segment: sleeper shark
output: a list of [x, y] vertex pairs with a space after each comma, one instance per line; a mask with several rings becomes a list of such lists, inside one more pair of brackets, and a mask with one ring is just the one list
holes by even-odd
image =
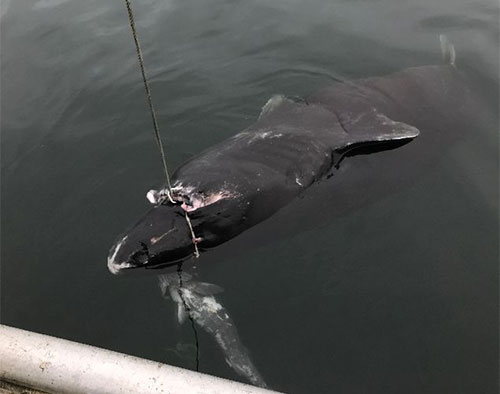
[[[455, 49], [445, 37], [441, 36], [444, 64], [414, 67], [389, 75], [333, 84], [303, 99], [275, 95], [265, 104], [257, 121], [241, 132], [193, 157], [178, 168], [172, 176], [172, 189], [149, 190], [146, 197], [154, 206], [132, 228], [119, 238], [109, 252], [108, 268], [114, 274], [132, 270], [175, 267], [199, 251], [204, 252], [232, 239], [243, 232], [265, 220], [290, 203], [314, 184], [334, 173], [341, 177], [349, 177], [349, 171], [339, 171], [349, 156], [368, 152], [377, 155], [379, 151], [398, 148], [406, 144], [412, 145], [414, 140], [432, 141], [433, 134], [419, 128], [420, 118], [448, 119], [454, 117], [466, 103], [469, 92], [464, 74], [455, 66]], [[411, 176], [401, 172], [400, 178]]]
[[[264, 380], [255, 367], [240, 340], [234, 323], [225, 309], [215, 297], [219, 290], [217, 286], [195, 281], [184, 272], [182, 284], [177, 273], [167, 271], [177, 268], [199, 251], [203, 253], [230, 240], [239, 247], [237, 236], [251, 229], [272, 216], [282, 218], [277, 212], [287, 210], [289, 204], [321, 181], [329, 187], [316, 188], [316, 196], [297, 204], [304, 210], [306, 204], [314, 204], [313, 211], [321, 212], [325, 220], [411, 183], [416, 173], [428, 170], [439, 156], [443, 145], [448, 145], [473, 123], [467, 120], [481, 113], [471, 89], [468, 76], [456, 66], [455, 49], [445, 36], [440, 36], [443, 64], [412, 67], [389, 75], [335, 83], [303, 99], [278, 95], [271, 97], [263, 107], [257, 121], [241, 132], [195, 156], [180, 166], [172, 176], [172, 189], [149, 190], [147, 198], [153, 206], [131, 229], [119, 237], [109, 252], [108, 267], [113, 274], [152, 269], [165, 269], [159, 277], [162, 293], [177, 303], [177, 317], [181, 324], [188, 316], [214, 338], [224, 353], [228, 365], [255, 385], [265, 387]], [[284, 227], [291, 228], [317, 225], [316, 218], [295, 217], [278, 227], [271, 227], [274, 235]], [[356, 155], [364, 160], [353, 160]]]

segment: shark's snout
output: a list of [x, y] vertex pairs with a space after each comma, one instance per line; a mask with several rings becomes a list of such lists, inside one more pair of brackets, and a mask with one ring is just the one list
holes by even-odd
[[128, 268], [132, 268], [134, 265], [125, 258], [124, 260], [123, 246], [126, 244], [128, 236], [126, 235], [116, 242], [110, 250], [107, 261], [109, 271], [114, 274], [117, 274]]
[[168, 204], [155, 206], [135, 225], [113, 245], [108, 256], [108, 268], [111, 273], [116, 274], [129, 270], [141, 268], [146, 269], [162, 268], [175, 265], [192, 255], [192, 240], [186, 222], [183, 210], [177, 205]]
[[145, 242], [135, 240], [126, 235], [114, 244], [109, 253], [108, 258], [108, 268], [111, 273], [116, 274], [123, 273], [123, 271], [136, 268], [146, 267], [151, 261], [151, 257], [149, 250], [150, 245]]

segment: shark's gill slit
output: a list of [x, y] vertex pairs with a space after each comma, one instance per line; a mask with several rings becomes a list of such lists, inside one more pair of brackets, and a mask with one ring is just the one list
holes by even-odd
[[192, 314], [191, 308], [187, 304], [184, 298], [182, 291], [183, 286], [182, 271], [182, 261], [178, 266], [177, 270], [179, 286], [178, 291], [179, 297], [182, 303], [187, 315], [191, 325], [195, 342], [196, 353], [195, 362], [196, 371], [199, 372], [199, 339], [198, 334]]

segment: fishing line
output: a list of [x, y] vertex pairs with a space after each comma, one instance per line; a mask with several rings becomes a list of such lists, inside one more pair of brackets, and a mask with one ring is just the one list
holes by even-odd
[[199, 372], [199, 341], [198, 334], [192, 314], [191, 308], [187, 304], [182, 293], [183, 282], [182, 275], [182, 262], [178, 266], [177, 270], [179, 281], [179, 285], [178, 292], [179, 296], [188, 315], [191, 325], [193, 333], [195, 339], [196, 353], [196, 371]]
[[[142, 77], [153, 124], [154, 134], [160, 153], [162, 163], [167, 182], [167, 197], [172, 204], [178, 203], [173, 199], [171, 182], [166, 159], [160, 133], [155, 110], [153, 105], [151, 91], [147, 77], [143, 57], [136, 30], [134, 17], [131, 6], [130, 0], [125, 0], [131, 29], [135, 45], [136, 52], [140, 67]], [[179, 276], [179, 286], [178, 293], [190, 320], [195, 340], [196, 350], [196, 371], [199, 372], [199, 342], [198, 335], [192, 313], [186, 302], [182, 293], [182, 288], [183, 284], [182, 277], [182, 264], [179, 264], [177, 272]], [[185, 212], [186, 221], [190, 231], [192, 240], [194, 247], [194, 256], [199, 258], [199, 253], [197, 245], [197, 239], [187, 212]]]
[[197, 247], [198, 240], [195, 235], [193, 227], [187, 212], [186, 210], [185, 214], [185, 218], [189, 229], [191, 233], [193, 245], [194, 245], [194, 255], [197, 259], [198, 258], [200, 254], [199, 255], [198, 245]]
[[[139, 42], [135, 25], [135, 21], [131, 5], [130, 0], [125, 0], [129, 19], [129, 23], [132, 33], [135, 45], [136, 52], [138, 59], [147, 99], [148, 104], [153, 122], [154, 134], [159, 150], [163, 167], [167, 182], [167, 196], [170, 202], [174, 204], [178, 203], [173, 199], [171, 182], [166, 159], [160, 133], [155, 111], [152, 100], [151, 91], [146, 72], [141, 48]], [[197, 243], [197, 238], [195, 234], [188, 215], [186, 211], [185, 217], [190, 231], [194, 249], [194, 256], [198, 259], [199, 253]]]
[[147, 98], [147, 100], [150, 110], [152, 118], [155, 138], [159, 149], [164, 170], [166, 177], [169, 195], [169, 199], [173, 202], [171, 195], [172, 194], [172, 190], [168, 168], [161, 138], [155, 110], [153, 105], [150, 86], [149, 85], [147, 77], [141, 48], [138, 40], [133, 13], [131, 7], [130, 0], [125, 0], [129, 19], [129, 23], [131, 28], [141, 72]]

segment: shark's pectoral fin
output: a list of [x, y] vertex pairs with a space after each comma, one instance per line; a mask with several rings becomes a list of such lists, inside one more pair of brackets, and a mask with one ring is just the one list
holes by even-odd
[[338, 116], [339, 121], [345, 132], [343, 148], [347, 148], [354, 145], [359, 145], [397, 141], [413, 139], [419, 135], [419, 129], [405, 123], [393, 120], [377, 110], [376, 107], [372, 109], [362, 113], [343, 113]]

